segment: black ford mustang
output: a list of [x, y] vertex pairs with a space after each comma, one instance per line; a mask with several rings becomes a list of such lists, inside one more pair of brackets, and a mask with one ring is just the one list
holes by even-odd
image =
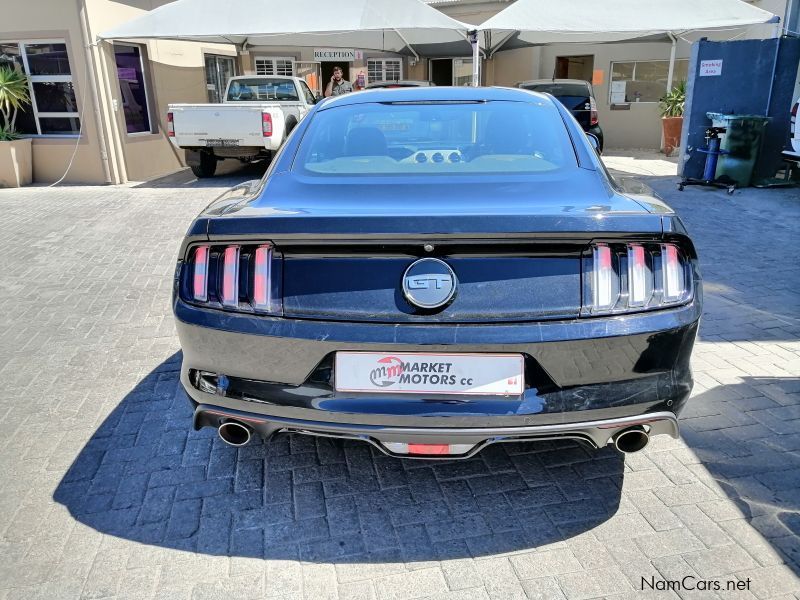
[[492, 442], [570, 438], [598, 447], [614, 442], [622, 452], [639, 451], [653, 434], [679, 435], [676, 417], [692, 390], [689, 361], [701, 310], [701, 291], [695, 250], [678, 216], [643, 187], [612, 180], [570, 112], [551, 97], [518, 89], [433, 87], [359, 92], [320, 103], [295, 129], [261, 181], [236, 187], [211, 204], [193, 223], [181, 248], [175, 277], [174, 310], [183, 351], [182, 382], [194, 407], [194, 427], [214, 426], [227, 443], [245, 445], [254, 432], [266, 437], [282, 431], [363, 440], [394, 456], [466, 458]]

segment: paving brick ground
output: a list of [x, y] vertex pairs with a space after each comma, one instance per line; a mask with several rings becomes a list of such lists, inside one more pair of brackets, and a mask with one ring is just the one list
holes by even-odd
[[[0, 598], [336, 598], [340, 599], [685, 598], [800, 598], [800, 193], [750, 190], [729, 198], [721, 192], [696, 190], [678, 193], [670, 176], [650, 180], [680, 212], [698, 245], [705, 277], [706, 310], [693, 363], [697, 382], [694, 398], [682, 418], [683, 441], [657, 438], [645, 452], [624, 458], [609, 450], [593, 453], [573, 444], [508, 445], [491, 448], [470, 461], [447, 463], [405, 462], [379, 456], [368, 446], [293, 436], [236, 450], [222, 445], [211, 431], [190, 432], [190, 411], [178, 390], [179, 349], [169, 310], [171, 278], [179, 239], [195, 213], [239, 175], [194, 185], [179, 177], [146, 187], [31, 189], [0, 192], [0, 572]], [[686, 583], [721, 581], [722, 591], [644, 589], [687, 577]], [[750, 591], [725, 592], [728, 581], [750, 581]]]

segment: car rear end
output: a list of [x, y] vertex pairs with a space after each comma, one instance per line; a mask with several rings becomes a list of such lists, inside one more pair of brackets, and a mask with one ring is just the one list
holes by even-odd
[[271, 148], [276, 127], [280, 128], [282, 113], [279, 106], [272, 106], [201, 104], [194, 105], [176, 104], [169, 107], [168, 116], [168, 136], [174, 145], [181, 148], [196, 148], [211, 149], [216, 152], [231, 147], [239, 151], [252, 147], [254, 152], [263, 151], [264, 147]]
[[[195, 427], [215, 426], [229, 443], [246, 443], [252, 433], [294, 432], [363, 440], [394, 456], [454, 458], [470, 456], [492, 442], [572, 438], [600, 448], [615, 439], [623, 450], [640, 450], [652, 434], [678, 435], [676, 417], [692, 390], [689, 360], [701, 309], [695, 250], [676, 216], [655, 201], [652, 206], [609, 187], [583, 139], [577, 164], [529, 173], [459, 174], [470, 152], [419, 147], [406, 159], [373, 161], [381, 168], [430, 172], [430, 177], [400, 177], [398, 173], [369, 179], [341, 171], [361, 167], [373, 158], [355, 155], [327, 161], [323, 147], [306, 154], [294, 135], [262, 185], [237, 189], [224, 196], [195, 222], [182, 247], [175, 277], [174, 310], [183, 352], [182, 382], [195, 408]], [[331, 113], [330, 124], [384, 122], [387, 138], [424, 139], [447, 128], [449, 104], [401, 102], [396, 113], [370, 121], [387, 106], [382, 102], [355, 115]], [[429, 130], [420, 135], [419, 115], [403, 127], [405, 111], [430, 111]], [[568, 134], [562, 142], [543, 140], [549, 152], [572, 152]], [[548, 107], [556, 127], [575, 127]], [[513, 163], [513, 155], [494, 153], [495, 163]], [[498, 139], [505, 144], [510, 136], [504, 129]], [[397, 89], [379, 98], [399, 97]], [[464, 122], [483, 122], [480, 114]], [[324, 104], [334, 110], [341, 100]]]
[[551, 94], [565, 106], [574, 116], [585, 132], [590, 133], [598, 137], [601, 151], [603, 147], [603, 133], [600, 127], [597, 106], [592, 87], [589, 82], [574, 80], [565, 81], [561, 80], [553, 81], [537, 81], [521, 83], [519, 87], [532, 91]]

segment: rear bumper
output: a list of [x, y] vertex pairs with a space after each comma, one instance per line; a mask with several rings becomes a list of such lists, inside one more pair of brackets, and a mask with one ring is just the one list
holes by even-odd
[[[277, 319], [216, 312], [186, 305], [176, 300], [176, 324], [184, 353], [181, 380], [195, 408], [195, 427], [216, 426], [228, 419], [238, 420], [267, 437], [281, 430], [366, 440], [389, 454], [403, 455], [397, 444], [451, 444], [465, 448], [464, 456], [494, 442], [562, 438], [580, 439], [598, 448], [608, 443], [615, 433], [640, 422], [653, 434], [679, 435], [676, 418], [691, 393], [692, 381], [689, 364], [700, 312], [700, 300], [676, 309], [616, 317], [502, 325], [397, 325]], [[337, 351], [343, 351], [517, 353], [524, 355], [526, 388], [522, 395], [513, 397], [337, 393], [332, 384], [332, 359]]]
[[[557, 424], [528, 426], [463, 428], [453, 427], [399, 427], [321, 422], [267, 416], [206, 405], [196, 405], [194, 416], [194, 428], [199, 429], [205, 426], [218, 427], [226, 421], [236, 421], [244, 424], [267, 440], [281, 432], [363, 441], [371, 444], [387, 455], [414, 458], [469, 458], [487, 446], [495, 443], [571, 439], [580, 440], [596, 448], [601, 448], [610, 443], [616, 434], [632, 427], [641, 427], [650, 435], [667, 434], [674, 438], [680, 437], [677, 419], [673, 412], [656, 412], [638, 416]], [[447, 455], [429, 455], [409, 447], [414, 445], [423, 446], [447, 445]]]

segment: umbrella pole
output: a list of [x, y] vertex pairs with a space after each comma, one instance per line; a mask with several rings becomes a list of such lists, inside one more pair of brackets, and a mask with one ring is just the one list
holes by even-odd
[[478, 30], [472, 30], [468, 32], [469, 36], [469, 40], [472, 45], [472, 87], [480, 87], [480, 52], [478, 38]]
[[667, 35], [669, 35], [672, 43], [670, 52], [670, 56], [668, 69], [667, 86], [667, 93], [671, 92], [673, 85], [674, 69], [676, 54], [677, 37], [671, 32]]

